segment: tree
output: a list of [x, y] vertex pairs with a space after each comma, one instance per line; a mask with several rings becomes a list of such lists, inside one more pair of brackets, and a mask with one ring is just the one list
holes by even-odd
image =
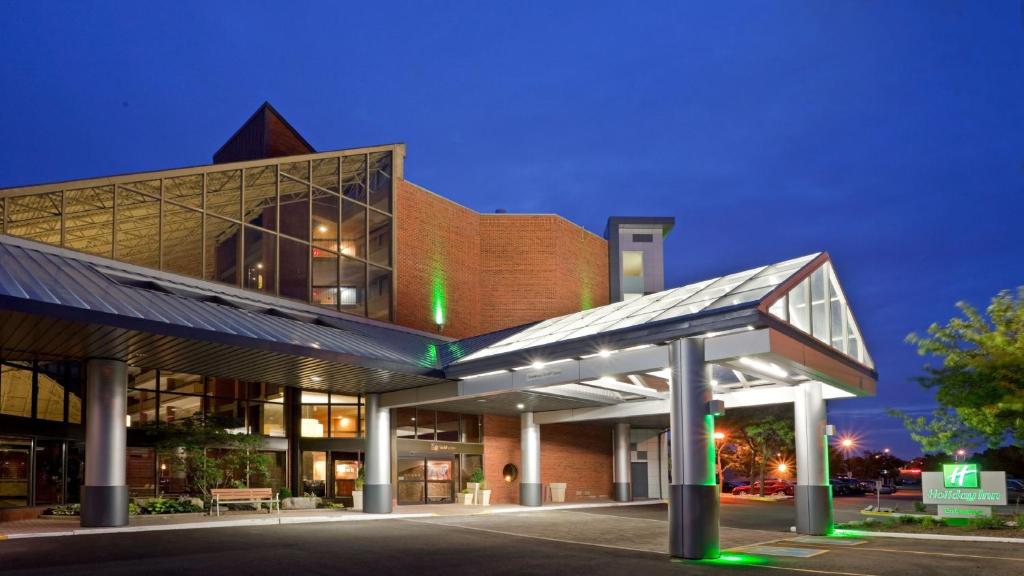
[[929, 417], [912, 418], [897, 410], [890, 413], [902, 418], [905, 425], [924, 450], [951, 451], [980, 441], [993, 448], [1007, 441], [1017, 445], [1024, 443], [1024, 285], [1015, 294], [1005, 290], [992, 299], [984, 314], [965, 302], [956, 304], [963, 316], [953, 318], [944, 325], [934, 324], [928, 328], [926, 337], [911, 333], [906, 341], [917, 346], [919, 355], [942, 359], [941, 366], [924, 366], [925, 375], [916, 379], [924, 388], [935, 389], [940, 408]]
[[794, 441], [793, 422], [769, 416], [758, 420], [746, 426], [743, 431], [755, 449], [759, 457], [760, 471], [760, 495], [765, 496], [765, 475], [768, 458], [774, 453], [792, 445]]

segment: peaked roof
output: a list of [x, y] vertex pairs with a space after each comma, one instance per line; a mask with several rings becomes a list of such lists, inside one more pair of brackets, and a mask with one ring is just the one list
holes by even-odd
[[215, 164], [314, 153], [315, 150], [302, 136], [269, 102], [264, 102], [244, 124], [214, 153], [213, 160]]
[[[785, 322], [869, 368], [873, 366], [843, 293], [837, 281], [827, 253], [821, 252], [694, 283], [629, 300], [546, 320], [511, 331], [481, 347], [463, 346], [468, 353], [457, 359], [449, 368], [472, 364], [506, 355], [522, 359], [531, 355], [525, 351], [554, 347], [577, 350], [591, 348], [593, 352], [602, 347], [593, 344], [618, 339], [634, 344], [672, 332], [677, 327], [696, 334], [720, 330], [713, 318], [735, 316], [741, 310], [753, 310]], [[749, 315], [742, 322], [751, 322]], [[810, 300], [803, 296], [805, 289]], [[834, 325], [833, 316], [839, 320]]]

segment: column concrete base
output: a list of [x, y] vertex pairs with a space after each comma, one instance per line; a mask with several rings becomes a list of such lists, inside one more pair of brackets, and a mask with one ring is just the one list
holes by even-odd
[[682, 485], [683, 510], [682, 549], [682, 557], [688, 559], [714, 559], [720, 557], [719, 518], [719, 494], [717, 485]]
[[390, 484], [364, 484], [363, 495], [363, 512], [375, 514], [388, 514], [392, 512], [392, 490]]
[[129, 522], [129, 492], [127, 486], [83, 486], [81, 497], [82, 501], [80, 516], [80, 526], [85, 527], [114, 527], [127, 526]]
[[812, 535], [827, 535], [833, 531], [833, 514], [831, 486], [795, 485], [796, 528], [798, 533]]
[[684, 525], [683, 502], [683, 485], [675, 484], [670, 484], [669, 489], [669, 547], [670, 555], [674, 557], [680, 558], [684, 557], [683, 535]]
[[615, 482], [613, 485], [613, 500], [619, 502], [628, 502], [632, 500], [631, 489], [631, 483], [625, 483]]
[[525, 506], [541, 506], [543, 503], [543, 484], [539, 483], [519, 483], [519, 504]]

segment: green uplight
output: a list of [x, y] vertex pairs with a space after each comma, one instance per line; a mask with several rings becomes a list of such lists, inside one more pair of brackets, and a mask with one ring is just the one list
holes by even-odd
[[736, 552], [724, 552], [718, 558], [701, 560], [684, 561], [688, 563], [721, 566], [729, 565], [736, 566], [748, 566], [765, 565], [770, 562], [766, 557]]
[[428, 368], [435, 368], [438, 364], [438, 350], [436, 345], [432, 343], [427, 345], [427, 349], [422, 357], [421, 365]]
[[431, 308], [432, 319], [435, 325], [442, 326], [446, 324], [446, 309], [445, 264], [444, 252], [440, 249], [433, 249], [430, 259], [431, 260], [430, 271], [431, 293]]

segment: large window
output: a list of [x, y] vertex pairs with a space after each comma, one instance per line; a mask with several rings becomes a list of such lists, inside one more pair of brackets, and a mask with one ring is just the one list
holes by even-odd
[[40, 186], [38, 193], [4, 198], [0, 189], [0, 232], [149, 267], [304, 301], [354, 314], [387, 321], [392, 320], [394, 247], [393, 199], [396, 165], [401, 161], [390, 147], [366, 152], [342, 152], [300, 160], [267, 160], [238, 169], [224, 165], [110, 178], [103, 186], [64, 184]]
[[245, 382], [233, 379], [208, 377], [190, 374], [130, 367], [129, 371], [128, 422], [133, 429], [160, 424], [169, 425], [193, 417], [214, 418], [229, 430], [278, 437], [285, 437], [283, 388], [272, 384]]
[[359, 437], [363, 435], [362, 412], [361, 397], [312, 391], [301, 391], [301, 418], [300, 427], [302, 437], [323, 438], [344, 438]]
[[24, 362], [0, 361], [0, 414], [4, 415], [80, 424], [82, 407], [81, 394], [81, 364], [74, 362]]
[[479, 415], [459, 414], [422, 408], [398, 408], [392, 414], [393, 428], [398, 438], [405, 438], [422, 440], [479, 443], [482, 437], [482, 419]]

